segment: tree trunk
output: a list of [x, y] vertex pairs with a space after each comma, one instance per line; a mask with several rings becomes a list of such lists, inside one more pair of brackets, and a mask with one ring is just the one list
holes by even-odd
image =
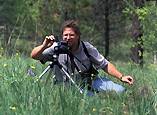
[[9, 33], [9, 28], [6, 24], [5, 27], [5, 33], [4, 38], [5, 42], [4, 40], [5, 44], [5, 56], [7, 56], [8, 52], [8, 45]]
[[106, 26], [105, 27], [105, 58], [107, 58], [109, 54], [109, 13], [108, 0], [106, 0], [105, 5], [105, 22]]
[[[140, 24], [140, 20], [138, 18], [138, 13], [137, 15], [135, 11], [134, 14], [132, 21], [132, 29], [131, 36], [133, 40], [133, 41], [135, 44], [135, 46], [131, 48], [131, 57], [132, 61], [136, 62], [134, 63], [140, 64], [140, 66], [143, 66], [143, 50], [141, 46], [143, 45], [143, 43], [142, 38], [141, 40], [142, 34]], [[139, 2], [139, 0], [134, 0], [136, 7], [142, 8], [142, 4], [141, 6], [142, 1]]]

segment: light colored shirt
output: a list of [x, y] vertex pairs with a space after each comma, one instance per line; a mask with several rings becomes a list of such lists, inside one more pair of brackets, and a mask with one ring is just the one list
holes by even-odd
[[[91, 63], [92, 63], [94, 67], [98, 70], [104, 68], [108, 63], [108, 61], [103, 57], [105, 56], [102, 56], [94, 46], [87, 42], [84, 42], [85, 45], [90, 56], [90, 60], [84, 51], [84, 49], [82, 43], [83, 42], [80, 42], [78, 50], [76, 54], [74, 54], [74, 61], [75, 63], [79, 69], [82, 74], [84, 72], [88, 70], [91, 65]], [[58, 61], [63, 67], [67, 72], [68, 70], [69, 75], [71, 75], [71, 71], [70, 58], [67, 54], [59, 54]], [[42, 56], [43, 60], [40, 61], [44, 64], [48, 61], [53, 61], [54, 47], [57, 46], [57, 43], [54, 43], [52, 46], [43, 51]], [[58, 81], [62, 81], [66, 80], [66, 75], [60, 70], [58, 66], [55, 65], [54, 72], [56, 73], [54, 73], [56, 77], [56, 78]]]

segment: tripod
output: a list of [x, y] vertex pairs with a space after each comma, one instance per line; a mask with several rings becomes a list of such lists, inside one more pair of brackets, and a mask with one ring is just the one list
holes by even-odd
[[[58, 62], [58, 55], [54, 54], [53, 57], [52, 63], [51, 61], [50, 63], [47, 67], [41, 74], [38, 78], [38, 79], [34, 81], [33, 85], [42, 78], [43, 75], [51, 68], [51, 69], [48, 76], [49, 78], [50, 73], [51, 75], [52, 69], [54, 66], [55, 65], [56, 65], [60, 68], [58, 69], [61, 69], [69, 79], [70, 81], [71, 79], [71, 81], [80, 92], [82, 95], [83, 91], [83, 90], [78, 87], [77, 85], [67, 72], [67, 70], [66, 72], [62, 65]], [[52, 82], [53, 84], [53, 79]], [[47, 78], [47, 80], [48, 80], [48, 79]]]

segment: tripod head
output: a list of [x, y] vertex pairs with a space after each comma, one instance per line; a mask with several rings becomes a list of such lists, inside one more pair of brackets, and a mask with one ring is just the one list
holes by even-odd
[[68, 45], [68, 41], [61, 40], [59, 44], [59, 45], [54, 47], [54, 53], [58, 55], [61, 54], [69, 54], [70, 50], [70, 49]]
[[58, 43], [58, 38], [59, 37], [55, 36], [57, 39], [56, 40], [56, 44], [58, 44], [54, 47], [54, 51], [52, 53], [48, 53], [50, 54], [48, 55], [52, 57], [51, 60], [53, 63], [52, 65], [51, 63], [51, 67], [52, 69], [54, 64], [59, 66], [60, 68], [60, 65], [58, 61], [58, 58], [60, 54], [65, 54], [69, 55], [70, 53], [70, 47], [68, 45], [68, 41], [62, 40], [59, 42]]
[[[59, 42], [58, 36], [54, 36], [55, 37], [55, 40], [51, 40], [51, 39], [49, 39], [49, 43], [51, 41], [58, 43], [57, 46], [54, 47], [54, 54], [59, 55], [59, 54], [68, 54], [70, 50], [69, 49], [71, 48], [68, 46], [68, 41], [62, 40]], [[59, 42], [59, 43], [58, 43]]]

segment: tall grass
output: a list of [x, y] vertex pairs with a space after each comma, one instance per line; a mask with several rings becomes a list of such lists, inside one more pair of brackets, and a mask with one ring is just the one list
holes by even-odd
[[[157, 112], [157, 77], [156, 73], [157, 71], [157, 67], [153, 65], [150, 65], [146, 67], [140, 68], [136, 64], [132, 63], [113, 63], [118, 69], [120, 71], [125, 75], [130, 75], [134, 78], [135, 82], [132, 88], [128, 84], [122, 83], [118, 80], [100, 71], [100, 76], [105, 76], [111, 79], [115, 82], [125, 87], [126, 92], [119, 94], [112, 92], [99, 92], [98, 96], [92, 97], [86, 97], [86, 94], [80, 94], [76, 88], [68, 88], [61, 84], [55, 85], [51, 89], [50, 80], [46, 86], [45, 83], [48, 73], [43, 76], [42, 79], [33, 85], [33, 81], [36, 80], [41, 73], [48, 65], [43, 65], [36, 61], [30, 58], [23, 57], [15, 54], [11, 57], [7, 59], [2, 56], [0, 59], [1, 64], [0, 65], [1, 70], [0, 71], [0, 113], [3, 115], [10, 115], [14, 114], [31, 115], [114, 115], [147, 115], [147, 114], [151, 115], [155, 115]], [[29, 68], [33, 73], [28, 75]]]

